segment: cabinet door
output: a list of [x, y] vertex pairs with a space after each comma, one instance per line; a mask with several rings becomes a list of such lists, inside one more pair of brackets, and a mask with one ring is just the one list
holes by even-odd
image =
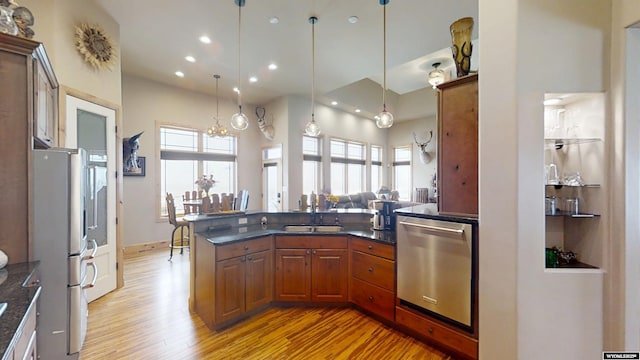
[[216, 262], [216, 281], [215, 286], [216, 292], [215, 296], [216, 300], [215, 313], [216, 323], [223, 322], [234, 318], [244, 313], [245, 309], [245, 267], [246, 257], [242, 256], [222, 261]]
[[50, 147], [56, 145], [56, 124], [58, 111], [57, 110], [57, 90], [52, 85], [47, 72], [41, 62], [36, 59], [34, 63], [35, 70], [34, 85], [35, 94], [34, 99], [35, 103], [34, 124], [34, 135], [36, 140], [36, 144], [40, 147]]
[[477, 215], [478, 211], [478, 113], [477, 108], [478, 98], [477, 75], [472, 75], [439, 85], [439, 94], [438, 183], [439, 209], [440, 213], [466, 215]]
[[339, 302], [348, 300], [348, 250], [344, 249], [313, 249], [312, 264], [312, 299], [315, 301], [332, 301]]
[[311, 249], [276, 249], [276, 267], [275, 271], [276, 275], [276, 299], [284, 301], [307, 301], [311, 300]]
[[273, 298], [273, 252], [269, 250], [261, 252], [247, 255], [246, 266], [246, 285], [245, 290], [246, 312], [270, 303]]

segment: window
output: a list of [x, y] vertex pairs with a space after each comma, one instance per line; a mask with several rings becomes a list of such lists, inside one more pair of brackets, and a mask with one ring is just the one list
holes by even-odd
[[408, 146], [394, 147], [394, 152], [393, 171], [394, 181], [393, 188], [399, 192], [399, 200], [411, 200], [412, 189], [411, 179], [412, 175], [411, 170], [411, 145], [406, 145]]
[[310, 194], [311, 192], [320, 193], [321, 189], [321, 142], [320, 138], [308, 136], [303, 136], [303, 153], [302, 182], [302, 190], [303, 194]]
[[330, 144], [331, 154], [331, 192], [338, 195], [343, 194], [352, 194], [364, 191], [365, 177], [365, 145], [361, 143], [336, 139], [332, 139]]
[[167, 126], [160, 126], [160, 175], [161, 179], [160, 204], [160, 216], [167, 216], [166, 203], [165, 199], [166, 193], [172, 193], [176, 202], [176, 212], [183, 212], [182, 195], [187, 191], [199, 190], [195, 182], [200, 177], [204, 175], [212, 175], [216, 183], [210, 192], [221, 193], [235, 193], [236, 180], [236, 138], [232, 136], [221, 138], [211, 138], [204, 132], [196, 129], [182, 128]]
[[374, 192], [380, 189], [383, 184], [382, 177], [382, 147], [375, 145], [371, 145], [371, 167], [370, 190]]

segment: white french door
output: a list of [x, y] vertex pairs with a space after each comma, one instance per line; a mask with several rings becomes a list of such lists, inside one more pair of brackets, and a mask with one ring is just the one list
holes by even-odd
[[[85, 194], [88, 229], [87, 234], [87, 240], [95, 239], [98, 246], [95, 258], [89, 261], [96, 265], [98, 276], [94, 287], [88, 289], [86, 295], [88, 301], [92, 301], [115, 289], [117, 284], [116, 225], [116, 136], [115, 128], [116, 116], [115, 110], [66, 94], [66, 132], [65, 147], [72, 148], [82, 148], [86, 150], [88, 159], [88, 184]], [[94, 276], [94, 267], [87, 267], [87, 279]]]

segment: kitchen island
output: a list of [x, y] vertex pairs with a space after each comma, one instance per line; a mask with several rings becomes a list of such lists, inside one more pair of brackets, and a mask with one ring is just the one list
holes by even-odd
[[[192, 235], [191, 248], [191, 270], [190, 308], [199, 315], [209, 328], [217, 330], [246, 319], [272, 305], [353, 306], [387, 325], [395, 327], [423, 340], [442, 347], [465, 358], [477, 358], [477, 335], [459, 329], [437, 318], [422, 322], [421, 313], [400, 303], [396, 295], [396, 230], [373, 231], [370, 224], [375, 211], [363, 209], [342, 210], [314, 213], [294, 211], [277, 213], [249, 212], [244, 214], [208, 216], [200, 215], [187, 217]], [[431, 204], [396, 210], [397, 214], [452, 220], [460, 218], [438, 215]], [[397, 322], [398, 309], [404, 322]], [[476, 219], [462, 219], [477, 223]]]

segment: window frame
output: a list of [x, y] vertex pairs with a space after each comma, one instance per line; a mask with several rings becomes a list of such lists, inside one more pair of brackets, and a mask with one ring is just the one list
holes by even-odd
[[[366, 191], [367, 187], [367, 158], [368, 160], [367, 144], [363, 142], [335, 137], [331, 137], [329, 140], [329, 149], [330, 153], [329, 156], [330, 162], [329, 167], [331, 172], [332, 166], [335, 163], [340, 164], [344, 164], [344, 178], [342, 179], [346, 194], [337, 194], [332, 185], [331, 192], [335, 195], [345, 195], [353, 193], [349, 191], [349, 165], [361, 165], [361, 177], [360, 192]], [[334, 156], [331, 150], [333, 142], [340, 142], [344, 144], [345, 148], [344, 147], [345, 153], [343, 157]], [[361, 159], [350, 158], [348, 148], [349, 144], [360, 146], [362, 150]], [[335, 178], [335, 174], [331, 173], [331, 178]]]
[[[396, 179], [397, 178], [396, 173], [398, 166], [408, 166], [409, 171], [408, 182], [408, 192], [409, 190], [408, 198], [402, 198], [399, 193], [399, 201], [412, 201], [413, 177], [413, 170], [412, 166], [413, 160], [413, 144], [411, 143], [406, 145], [398, 145], [392, 146], [392, 154], [393, 158], [392, 163], [392, 186], [391, 190], [398, 190], [398, 185]], [[396, 158], [396, 149], [407, 149], [409, 160], [404, 160], [398, 161]]]
[[[166, 210], [166, 190], [163, 177], [163, 161], [168, 160], [179, 160], [196, 161], [197, 174], [196, 177], [199, 178], [204, 175], [205, 162], [207, 161], [226, 162], [232, 163], [233, 170], [231, 175], [232, 179], [230, 185], [232, 193], [236, 194], [238, 178], [237, 174], [238, 168], [237, 158], [238, 148], [238, 138], [233, 135], [226, 136], [233, 139], [230, 153], [210, 152], [205, 152], [205, 137], [208, 137], [206, 130], [199, 129], [194, 127], [169, 123], [156, 123], [157, 151], [156, 164], [157, 168], [156, 173], [157, 184], [156, 189], [156, 199], [159, 202], [156, 207], [157, 222], [166, 222], [168, 217]], [[168, 149], [163, 149], [163, 145], [162, 133], [163, 129], [171, 129], [185, 131], [195, 134], [197, 138], [196, 142], [195, 151]], [[183, 193], [174, 194], [178, 216], [183, 215], [182, 200]], [[199, 190], [193, 178], [192, 190]]]
[[[322, 157], [323, 139], [320, 137], [316, 137], [305, 135], [303, 135], [302, 140], [302, 153], [303, 157], [302, 172], [302, 191], [304, 194], [304, 185], [305, 187], [304, 176], [305, 175], [304, 168], [305, 162], [315, 162], [317, 178], [316, 179], [316, 189], [312, 189], [316, 193], [320, 193], [323, 189], [323, 155]], [[306, 154], [304, 148], [304, 139], [306, 138], [317, 140], [316, 154]]]

